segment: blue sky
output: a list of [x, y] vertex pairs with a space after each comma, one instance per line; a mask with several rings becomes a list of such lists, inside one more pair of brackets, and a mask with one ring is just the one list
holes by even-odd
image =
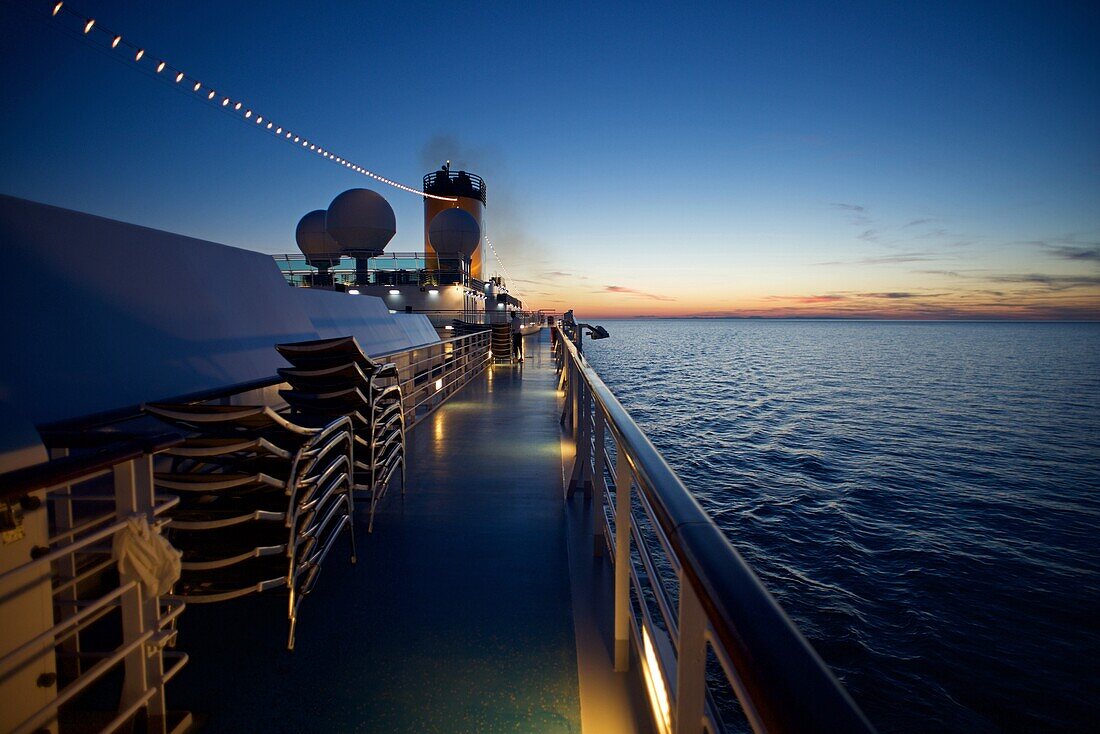
[[[489, 187], [488, 230], [527, 302], [600, 314], [731, 313], [948, 316], [1098, 317], [1100, 309], [1100, 14], [1095, 4], [734, 4], [575, 5], [295, 3], [130, 3], [83, 0], [66, 4], [190, 74], [343, 156], [410, 185], [446, 156], [486, 177]], [[133, 62], [64, 31], [48, 17], [52, 3], [11, 0], [0, 7], [7, 33], [0, 68], [7, 103], [0, 124], [6, 147], [0, 181], [2, 192], [266, 252], [292, 251], [296, 219], [351, 186], [368, 185], [387, 196], [399, 218], [392, 250], [421, 250], [421, 203], [413, 195], [383, 188], [271, 137], [134, 67]]]

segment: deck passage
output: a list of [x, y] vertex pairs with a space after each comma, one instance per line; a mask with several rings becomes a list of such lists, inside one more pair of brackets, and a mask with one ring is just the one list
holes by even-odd
[[366, 535], [365, 502], [358, 507], [359, 565], [349, 566], [344, 547], [335, 547], [300, 623], [296, 651], [284, 650], [285, 599], [260, 596], [214, 607], [191, 606], [181, 620], [180, 645], [192, 658], [170, 693], [171, 707], [191, 709], [208, 732], [271, 731], [501, 731], [580, 732], [580, 711], [576, 651], [571, 606], [553, 366], [549, 357], [548, 334], [527, 339], [529, 354], [522, 367], [500, 369], [477, 379], [409, 434], [409, 493], [390, 495], [378, 512], [373, 535]]

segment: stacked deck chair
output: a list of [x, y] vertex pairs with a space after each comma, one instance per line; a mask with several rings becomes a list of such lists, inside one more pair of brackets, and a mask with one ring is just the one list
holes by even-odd
[[494, 364], [509, 363], [513, 363], [513, 348], [511, 327], [509, 323], [492, 325], [491, 346], [491, 350]]
[[293, 411], [305, 414], [350, 417], [355, 437], [355, 490], [369, 493], [370, 505], [368, 532], [372, 532], [375, 510], [399, 468], [403, 494], [405, 490], [406, 469], [405, 456], [405, 422], [397, 367], [393, 364], [377, 362], [366, 356], [353, 336], [277, 345], [276, 349], [293, 367], [279, 369], [279, 374], [291, 387], [280, 392]]
[[189, 439], [169, 451], [171, 467], [154, 475], [158, 487], [177, 494], [182, 498], [168, 525], [171, 542], [183, 552], [181, 580], [177, 583], [174, 595], [191, 603], [217, 602], [274, 589], [288, 589], [289, 649], [293, 649], [299, 604], [316, 583], [322, 563], [341, 532], [347, 529], [355, 562], [354, 536], [352, 532], [354, 440], [350, 418], [297, 414], [291, 420], [268, 407], [162, 403], [145, 405], [146, 411], [187, 432]]

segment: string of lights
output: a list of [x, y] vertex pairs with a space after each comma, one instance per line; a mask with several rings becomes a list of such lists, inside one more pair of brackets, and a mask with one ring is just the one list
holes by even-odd
[[[512, 279], [491, 240], [490, 240], [487, 235], [482, 238], [489, 247], [499, 266], [502, 273], [507, 281], [511, 281]], [[519, 295], [518, 289], [513, 288], [516, 292]]]
[[403, 191], [427, 198], [450, 202], [457, 201], [454, 197], [434, 195], [389, 179], [330, 151], [305, 137], [295, 133], [256, 111], [239, 98], [218, 92], [212, 85], [204, 83], [138, 45], [124, 39], [122, 35], [107, 29], [94, 18], [87, 17], [68, 7], [65, 2], [53, 2], [51, 17], [77, 22], [80, 35], [103, 49], [129, 55], [135, 64], [183, 91], [190, 89], [190, 96], [238, 117], [242, 122], [251, 122], [257, 129], [323, 158], [346, 169]]

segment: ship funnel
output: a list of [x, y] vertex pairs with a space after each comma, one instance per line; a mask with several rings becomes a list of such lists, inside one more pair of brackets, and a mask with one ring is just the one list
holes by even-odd
[[341, 253], [356, 258], [357, 284], [364, 285], [369, 281], [368, 258], [380, 255], [396, 232], [396, 221], [394, 212], [386, 200], [376, 192], [360, 188], [345, 191], [333, 199], [327, 211], [326, 228], [328, 234], [338, 243]]
[[441, 255], [459, 254], [468, 259], [473, 254], [481, 239], [480, 225], [472, 214], [460, 208], [449, 208], [435, 215], [429, 225], [429, 241], [435, 252]]

